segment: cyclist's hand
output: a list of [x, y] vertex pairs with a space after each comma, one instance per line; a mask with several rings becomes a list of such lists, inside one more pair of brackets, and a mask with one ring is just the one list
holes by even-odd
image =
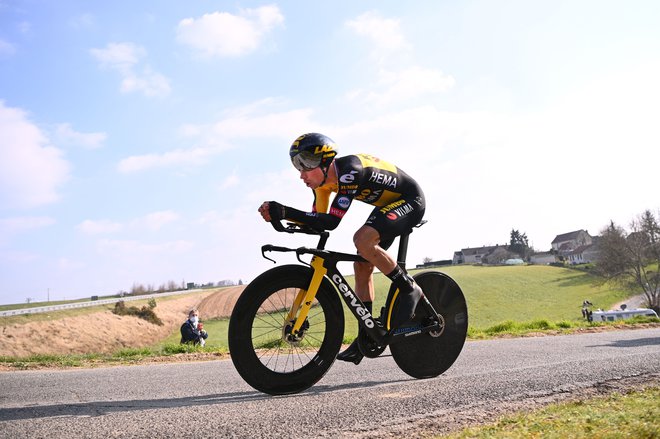
[[268, 202], [263, 202], [258, 210], [264, 220], [268, 222], [279, 221], [285, 218], [286, 214], [285, 206], [281, 205], [281, 204], [274, 201]]
[[270, 222], [271, 218], [269, 210], [269, 202], [263, 202], [261, 206], [259, 207], [258, 211], [266, 222]]
[[286, 217], [286, 207], [283, 205], [274, 201], [270, 201], [268, 204], [268, 209], [269, 215], [271, 219], [270, 221], [280, 221]]

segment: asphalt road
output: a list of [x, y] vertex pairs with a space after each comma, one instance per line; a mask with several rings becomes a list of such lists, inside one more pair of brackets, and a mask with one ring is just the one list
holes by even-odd
[[317, 385], [302, 394], [284, 397], [270, 397], [257, 392], [242, 382], [230, 361], [220, 361], [102, 368], [81, 370], [12, 372], [0, 373], [0, 438], [54, 438], [171, 437], [260, 437], [277, 438], [381, 436], [394, 429], [402, 432], [430, 419], [441, 422], [471, 407], [487, 407], [503, 403], [520, 402], [527, 404], [545, 397], [628, 377], [640, 377], [660, 374], [660, 328], [576, 335], [469, 342], [453, 367], [440, 377], [428, 380], [415, 380], [400, 372], [391, 357], [363, 361], [359, 366], [337, 362]]

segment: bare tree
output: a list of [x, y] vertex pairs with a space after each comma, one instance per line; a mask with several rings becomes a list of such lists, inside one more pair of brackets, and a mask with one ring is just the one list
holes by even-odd
[[615, 281], [630, 291], [643, 293], [649, 307], [660, 313], [660, 276], [658, 272], [660, 265], [660, 226], [657, 219], [648, 209], [630, 223], [630, 234], [613, 222], [601, 232], [599, 243], [599, 257], [596, 266], [596, 271], [607, 279]]

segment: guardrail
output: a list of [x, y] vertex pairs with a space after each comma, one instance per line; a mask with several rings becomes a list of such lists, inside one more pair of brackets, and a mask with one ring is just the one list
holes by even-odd
[[148, 300], [152, 298], [186, 294], [202, 291], [201, 289], [195, 289], [193, 290], [183, 290], [170, 292], [136, 296], [127, 296], [120, 298], [106, 299], [90, 301], [38, 307], [1, 311], [0, 312], [0, 317], [4, 317], [17, 315], [43, 313], [44, 312], [89, 307], [116, 303], [120, 301], [125, 301]]

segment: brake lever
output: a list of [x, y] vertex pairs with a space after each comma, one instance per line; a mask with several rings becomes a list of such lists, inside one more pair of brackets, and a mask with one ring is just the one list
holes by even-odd
[[267, 251], [272, 251], [273, 246], [269, 244], [266, 245], [263, 245], [261, 248], [262, 256], [263, 258], [268, 260], [276, 264], [278, 262], [277, 261], [265, 255]]
[[275, 260], [270, 258], [265, 255], [265, 252], [269, 251], [290, 252], [295, 251], [295, 249], [292, 249], [287, 247], [275, 246], [270, 244], [266, 244], [261, 247], [262, 255], [262, 257], [273, 262], [273, 263], [277, 263]]

